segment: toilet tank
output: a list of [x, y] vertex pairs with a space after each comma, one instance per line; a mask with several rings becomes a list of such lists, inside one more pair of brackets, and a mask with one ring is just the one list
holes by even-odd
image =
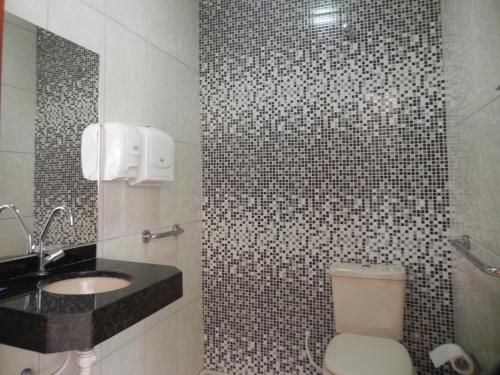
[[403, 335], [403, 327], [405, 284], [406, 274], [403, 266], [389, 265], [365, 265], [345, 263], [334, 263], [330, 269], [333, 291], [335, 327], [338, 333], [355, 333], [365, 335], [391, 338], [400, 341]]

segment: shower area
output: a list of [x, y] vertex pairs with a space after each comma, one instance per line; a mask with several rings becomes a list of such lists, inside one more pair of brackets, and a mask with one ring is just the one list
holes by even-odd
[[329, 267], [332, 262], [379, 263], [404, 265], [407, 273], [404, 340], [418, 374], [454, 374], [449, 364], [435, 369], [428, 353], [441, 344], [456, 342], [480, 362], [479, 373], [490, 374], [500, 360], [500, 278], [483, 267], [500, 266], [500, 119], [500, 2], [496, 0], [256, 0], [201, 0], [200, 5], [200, 65], [204, 215], [203, 238], [203, 292], [206, 368], [223, 374], [315, 374], [304, 351], [304, 331], [311, 330], [311, 354], [320, 364], [328, 342], [335, 334]]

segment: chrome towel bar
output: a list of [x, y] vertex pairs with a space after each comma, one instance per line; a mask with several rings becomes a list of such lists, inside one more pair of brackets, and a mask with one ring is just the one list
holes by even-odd
[[176, 224], [174, 225], [173, 225], [171, 230], [164, 232], [152, 234], [149, 230], [144, 230], [142, 233], [142, 240], [144, 243], [148, 243], [153, 239], [158, 239], [171, 236], [176, 236], [184, 232], [184, 229], [179, 226], [181, 225]]
[[491, 276], [496, 277], [500, 277], [500, 268], [492, 266], [486, 264], [474, 255], [471, 251], [470, 237], [466, 235], [462, 237], [457, 239], [450, 239], [449, 241], [452, 246], [460, 253], [471, 263], [482, 272]]

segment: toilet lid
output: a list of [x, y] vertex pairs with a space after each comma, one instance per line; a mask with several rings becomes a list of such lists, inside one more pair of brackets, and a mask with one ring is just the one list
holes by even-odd
[[392, 339], [345, 333], [338, 335], [331, 340], [325, 353], [324, 366], [336, 375], [412, 375], [413, 371], [411, 359], [405, 347], [398, 342]]

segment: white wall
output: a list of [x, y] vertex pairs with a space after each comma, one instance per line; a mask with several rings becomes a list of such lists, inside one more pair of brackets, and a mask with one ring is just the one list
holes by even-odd
[[[497, 191], [500, 181], [500, 131], [499, 127], [500, 109], [500, 93], [496, 88], [500, 82], [500, 2], [495, 0], [471, 1], [465, 0], [442, 0], [444, 67], [447, 90], [447, 110], [451, 224], [451, 238], [467, 234], [472, 238], [472, 252], [487, 264], [500, 265], [500, 218], [498, 214], [500, 207], [500, 196]], [[490, 373], [500, 360], [500, 319], [500, 280], [482, 273], [458, 253], [454, 284], [455, 336], [458, 343], [473, 354], [480, 363], [485, 373]]]
[[[98, 346], [99, 361], [94, 367], [94, 375], [131, 374], [194, 375], [200, 371], [203, 365], [202, 307], [201, 302], [201, 168], [198, 87], [198, 6], [197, 0], [6, 0], [6, 10], [99, 53], [101, 57], [100, 121], [117, 120], [149, 125], [164, 129], [174, 137], [176, 148], [176, 177], [174, 182], [166, 184], [161, 188], [134, 188], [118, 183], [105, 183], [100, 185], [99, 230], [99, 256], [109, 258], [177, 265], [184, 273], [184, 295], [182, 299]], [[42, 355], [0, 345], [0, 374], [16, 375], [27, 366], [45, 374], [54, 369], [62, 359], [62, 355]], [[140, 232], [144, 229], [160, 229], [168, 227], [175, 223], [181, 224], [186, 230], [182, 236], [155, 241], [146, 246], [141, 243]], [[73, 362], [66, 374], [74, 374], [76, 370]]]

